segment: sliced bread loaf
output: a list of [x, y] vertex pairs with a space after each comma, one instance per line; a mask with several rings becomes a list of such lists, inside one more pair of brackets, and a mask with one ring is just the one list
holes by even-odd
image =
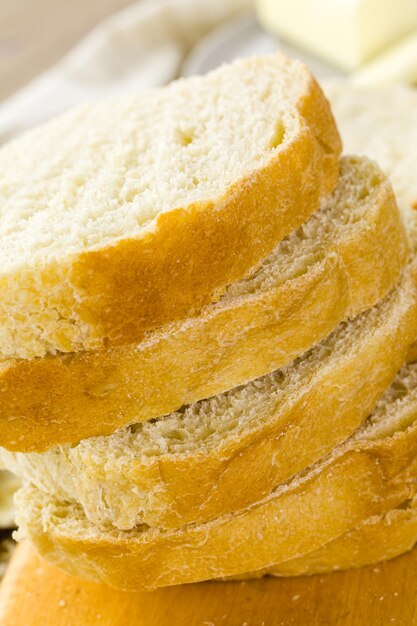
[[[44, 490], [81, 503], [88, 518], [99, 525], [110, 524], [126, 530], [143, 523], [153, 526], [175, 528], [191, 522], [202, 521], [249, 505], [329, 451], [354, 431], [369, 413], [383, 391], [392, 381], [416, 336], [417, 318], [417, 293], [409, 270], [399, 287], [380, 304], [351, 322], [342, 325], [325, 341], [283, 369], [222, 394], [186, 407], [175, 413], [147, 423], [130, 426], [110, 436], [86, 439], [77, 445], [55, 448], [43, 453], [15, 453], [0, 449], [0, 457], [5, 467]], [[247, 478], [235, 488], [243, 470]]]
[[126, 531], [143, 523], [157, 527], [176, 528], [190, 522], [203, 521], [250, 505], [268, 494], [277, 486], [315, 461], [353, 433], [367, 416], [404, 361], [417, 332], [417, 295], [414, 277], [409, 269], [398, 287], [381, 303], [351, 322], [341, 325], [329, 338], [283, 369], [208, 400], [201, 401], [160, 419], [128, 427], [110, 436], [86, 439], [77, 445], [50, 449], [44, 453], [15, 453], [0, 449], [0, 458], [4, 466], [47, 493], [53, 493], [61, 499], [80, 503], [89, 520], [104, 527], [111, 525]]
[[7, 356], [27, 357], [139, 341], [147, 330], [191, 314], [218, 298], [227, 286], [258, 265], [282, 238], [307, 219], [318, 208], [320, 200], [337, 185], [340, 142], [329, 106], [316, 82], [303, 65], [278, 55], [242, 60], [201, 77], [182, 80], [138, 96], [115, 99], [75, 110], [11, 142], [0, 150], [0, 231], [2, 239], [0, 282], [0, 352]]
[[417, 334], [417, 298], [415, 267], [410, 265], [400, 285], [381, 303], [349, 323], [343, 323], [322, 343], [286, 367], [228, 392], [194, 404], [163, 418], [125, 428], [110, 436], [83, 440], [78, 445], [54, 448], [44, 453], [15, 453], [0, 449], [0, 457], [4, 466], [47, 493], [54, 493], [59, 499], [80, 502], [88, 520], [105, 528], [111, 526], [127, 530], [143, 523], [155, 527], [176, 528], [192, 522], [203, 521], [251, 505], [325, 454], [355, 431], [369, 414], [386, 387], [391, 384]]
[[145, 421], [169, 413], [183, 405], [217, 394], [270, 372], [291, 361], [328, 335], [342, 321], [357, 315], [377, 303], [396, 284], [407, 258], [406, 238], [389, 182], [375, 165], [365, 159], [342, 158], [340, 182], [335, 192], [306, 223], [278, 244], [256, 272], [229, 287], [217, 303], [209, 305], [196, 317], [167, 325], [149, 334], [142, 343], [95, 351], [28, 360], [0, 360], [0, 440], [7, 449], [23, 451], [41, 451], [58, 444], [75, 443], [86, 437], [109, 434], [128, 423]]
[[[19, 536], [29, 538], [44, 557], [76, 574], [123, 589], [145, 589], [240, 574], [260, 569], [309, 553], [350, 530], [369, 517], [383, 514], [405, 501], [413, 492], [413, 480], [407, 470], [417, 455], [417, 364], [411, 364], [402, 369], [393, 385], [385, 394], [368, 420], [349, 440], [338, 447], [318, 463], [249, 508], [200, 524], [191, 524], [176, 530], [163, 530], [142, 525], [130, 531], [103, 530], [88, 521], [80, 505], [48, 495], [32, 486], [27, 486], [17, 493]], [[245, 478], [251, 471], [245, 470]], [[240, 485], [237, 477], [235, 487]]]

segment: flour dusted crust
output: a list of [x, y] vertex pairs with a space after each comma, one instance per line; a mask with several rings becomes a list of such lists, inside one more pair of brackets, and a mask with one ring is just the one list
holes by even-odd
[[[10, 143], [0, 151], [0, 197], [3, 206], [2, 239], [7, 252], [0, 276], [0, 351], [5, 356], [26, 358], [58, 351], [69, 352], [141, 341], [148, 330], [197, 313], [206, 305], [218, 299], [228, 284], [240, 279], [272, 250], [277, 242], [303, 222], [317, 209], [322, 198], [336, 187], [338, 176], [339, 137], [327, 102], [316, 82], [302, 65], [278, 55], [239, 61], [202, 78], [192, 78], [132, 100], [115, 100], [74, 111]], [[187, 124], [209, 128], [214, 112], [224, 133], [234, 130], [236, 152], [244, 136], [256, 142], [253, 118], [246, 110], [246, 127], [241, 119], [243, 94], [252, 99], [256, 92], [260, 109], [276, 98], [276, 114], [267, 133], [264, 128], [265, 144], [250, 156], [241, 149], [242, 166], [230, 179], [221, 180], [221, 175], [235, 160], [229, 155], [217, 155], [226, 163], [213, 173], [213, 162], [202, 159], [193, 175], [191, 164], [201, 150], [197, 141], [195, 153]], [[147, 181], [147, 167], [136, 177], [136, 163], [148, 156], [153, 170], [160, 171], [159, 162], [164, 154], [168, 163], [163, 181]], [[178, 112], [178, 158], [186, 170], [176, 169], [166, 144], [174, 133], [170, 119], [173, 110]], [[138, 215], [139, 227], [133, 228], [127, 208], [139, 199], [151, 198]], [[226, 102], [236, 99], [236, 115], [230, 114], [230, 124], [220, 116]], [[158, 183], [167, 188], [167, 198], [175, 194], [179, 205], [168, 207], [166, 197], [157, 196]], [[143, 143], [136, 125], [135, 111], [140, 105], [144, 110]], [[161, 142], [153, 147], [147, 128], [153, 124]], [[186, 113], [192, 104], [197, 111], [195, 119], [182, 119], [178, 111]], [[181, 193], [182, 185], [204, 189], [201, 193]], [[215, 131], [207, 140], [211, 147], [222, 140]], [[123, 225], [117, 224], [116, 208], [122, 206]], [[89, 227], [91, 220], [99, 220], [96, 230]], [[214, 189], [207, 181], [219, 181]], [[162, 211], [151, 202], [161, 202]], [[208, 100], [210, 107], [199, 112]]]

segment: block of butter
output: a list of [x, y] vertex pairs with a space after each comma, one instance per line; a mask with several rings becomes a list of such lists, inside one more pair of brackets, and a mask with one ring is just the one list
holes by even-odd
[[356, 69], [380, 52], [417, 28], [417, 0], [257, 0], [257, 11], [260, 22], [268, 30], [281, 36], [286, 40], [344, 70], [351, 71]]
[[355, 86], [366, 87], [381, 87], [391, 83], [400, 82], [407, 83], [411, 85], [417, 84], [417, 32], [415, 34], [404, 39], [400, 43], [393, 46], [352, 75], [351, 80]]

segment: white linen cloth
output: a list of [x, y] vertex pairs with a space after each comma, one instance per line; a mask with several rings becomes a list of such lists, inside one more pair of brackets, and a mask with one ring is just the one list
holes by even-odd
[[27, 128], [45, 120], [70, 107], [108, 95], [133, 92], [166, 83], [179, 75], [183, 60], [195, 44], [213, 28], [239, 11], [251, 6], [251, 0], [140, 0], [103, 21], [57, 64], [0, 104], [0, 144]]

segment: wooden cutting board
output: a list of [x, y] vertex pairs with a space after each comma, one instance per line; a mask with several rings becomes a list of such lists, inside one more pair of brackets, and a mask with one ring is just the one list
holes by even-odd
[[0, 626], [412, 626], [417, 625], [417, 549], [388, 563], [353, 571], [294, 579], [268, 579], [239, 583], [206, 583], [170, 588], [151, 593], [126, 593], [78, 580], [41, 561], [30, 545], [21, 544], [17, 550], [0, 589]]

